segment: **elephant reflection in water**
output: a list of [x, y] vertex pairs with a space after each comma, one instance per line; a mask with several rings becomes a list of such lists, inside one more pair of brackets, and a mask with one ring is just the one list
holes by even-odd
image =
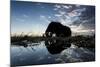
[[45, 41], [45, 46], [46, 44], [47, 50], [50, 52], [48, 53], [54, 54], [58, 54], [64, 50], [65, 49], [71, 46], [71, 43], [65, 41], [57, 40], [47, 40], [49, 41]]

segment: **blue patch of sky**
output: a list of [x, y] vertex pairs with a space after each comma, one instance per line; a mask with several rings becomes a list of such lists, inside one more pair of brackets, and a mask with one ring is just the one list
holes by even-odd
[[[36, 31], [34, 30], [38, 31], [41, 31], [42, 26], [44, 28], [48, 27], [46, 26], [49, 24], [45, 21], [41, 19], [40, 20], [40, 16], [50, 17], [48, 16], [52, 17], [50, 16], [52, 16], [53, 19], [55, 17], [53, 16], [56, 12], [57, 11], [53, 11], [53, 5], [49, 4], [44, 4], [29, 2], [31, 3], [24, 2], [12, 1], [11, 4], [11, 22], [12, 32], [28, 32], [33, 30]], [[36, 25], [36, 27], [40, 26], [38, 27], [40, 28], [34, 29]], [[51, 18], [48, 19], [50, 20]]]

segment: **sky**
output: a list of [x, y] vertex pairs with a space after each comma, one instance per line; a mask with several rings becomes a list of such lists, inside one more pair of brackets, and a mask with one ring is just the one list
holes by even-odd
[[47, 27], [51, 21], [57, 21], [66, 26], [69, 26], [71, 28], [73, 35], [82, 34], [88, 35], [96, 33], [95, 32], [95, 6], [83, 5], [68, 4], [64, 4], [48, 3], [32, 2], [17, 1], [13, 0], [11, 2], [11, 34], [21, 34], [22, 32], [26, 34], [38, 35], [38, 36], [42, 35], [45, 31]]

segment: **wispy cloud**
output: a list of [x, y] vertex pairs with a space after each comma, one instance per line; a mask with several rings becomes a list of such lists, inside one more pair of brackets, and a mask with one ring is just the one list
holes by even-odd
[[[48, 16], [47, 18], [46, 16], [43, 15], [40, 15], [40, 19], [48, 23], [50, 23], [50, 20], [49, 20], [52, 17]], [[49, 19], [48, 19], [49, 18]]]
[[68, 9], [72, 8], [72, 6], [68, 5], [70, 6], [64, 5], [62, 5], [63, 8]]
[[25, 20], [20, 18], [16, 18], [16, 21], [20, 22], [24, 22]]
[[56, 4], [55, 7], [59, 9], [60, 7], [61, 9], [61, 5]]
[[28, 18], [29, 16], [25, 14], [24, 13], [23, 17]]

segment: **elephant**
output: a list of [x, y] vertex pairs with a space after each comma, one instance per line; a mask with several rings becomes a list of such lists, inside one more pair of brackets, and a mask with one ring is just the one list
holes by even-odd
[[[47, 28], [45, 32], [45, 37], [54, 37], [52, 36], [59, 37], [70, 37], [71, 35], [71, 29], [67, 26], [62, 25], [60, 22], [54, 22], [54, 21], [50, 23]], [[43, 34], [43, 36], [44, 36], [44, 35]]]

